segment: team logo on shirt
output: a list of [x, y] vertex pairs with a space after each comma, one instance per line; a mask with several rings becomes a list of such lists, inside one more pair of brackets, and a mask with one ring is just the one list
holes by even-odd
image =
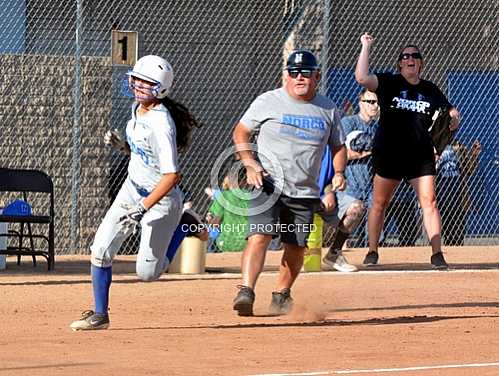
[[300, 116], [298, 115], [284, 114], [281, 121], [283, 125], [284, 124], [292, 127], [282, 127], [280, 132], [292, 135], [301, 139], [318, 140], [322, 140], [324, 136], [326, 127], [326, 123], [324, 119], [320, 117]]
[[429, 109], [431, 105], [429, 102], [425, 101], [422, 95], [418, 94], [418, 100], [407, 99], [407, 92], [401, 92], [400, 97], [395, 97], [392, 99], [392, 103], [391, 107], [393, 108], [410, 111], [425, 114], [429, 114]]
[[295, 126], [302, 129], [316, 129], [325, 130], [325, 123], [324, 119], [320, 117], [298, 116], [299, 115], [284, 114], [282, 119], [282, 123]]
[[130, 147], [131, 152], [136, 154], [139, 155], [139, 156], [146, 165], [148, 165], [150, 164], [149, 160], [149, 156], [147, 154], [145, 150], [133, 143], [129, 137], [127, 137], [127, 140]]

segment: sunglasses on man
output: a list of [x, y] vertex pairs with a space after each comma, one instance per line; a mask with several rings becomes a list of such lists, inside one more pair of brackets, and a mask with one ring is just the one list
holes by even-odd
[[372, 105], [379, 103], [378, 102], [377, 100], [370, 100], [364, 99], [360, 101], [363, 102], [368, 103]]
[[312, 75], [314, 71], [309, 69], [289, 69], [288, 72], [289, 76], [293, 78], [297, 78], [300, 73], [304, 78], [310, 78]]
[[415, 53], [404, 53], [400, 54], [399, 59], [400, 60], [407, 60], [411, 57], [414, 59], [422, 59], [422, 57], [421, 53], [417, 52], [413, 52]]

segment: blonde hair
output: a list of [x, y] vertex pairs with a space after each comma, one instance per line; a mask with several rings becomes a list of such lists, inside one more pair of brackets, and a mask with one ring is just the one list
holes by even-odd
[[230, 189], [231, 184], [230, 179], [228, 175], [226, 175], [223, 180], [222, 184], [222, 188], [223, 190], [227, 190]]

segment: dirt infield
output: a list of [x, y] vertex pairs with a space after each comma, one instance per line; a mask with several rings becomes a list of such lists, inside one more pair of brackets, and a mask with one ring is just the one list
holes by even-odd
[[[348, 374], [353, 375], [499, 375], [499, 247], [479, 247], [447, 248], [446, 257], [453, 270], [442, 272], [429, 271], [429, 248], [381, 249], [380, 266], [350, 274], [327, 272], [301, 274], [293, 290], [296, 306], [291, 315], [278, 317], [269, 316], [267, 310], [281, 252], [269, 252], [266, 271], [260, 279], [256, 291], [255, 317], [237, 317], [230, 307], [239, 279], [240, 254], [209, 254], [207, 260], [208, 274], [192, 276], [166, 274], [158, 281], [150, 283], [139, 282], [135, 276], [133, 257], [120, 257], [115, 263], [110, 307], [111, 328], [105, 331], [87, 332], [72, 332], [68, 326], [85, 309], [92, 308], [88, 257], [57, 257], [55, 271], [48, 273], [44, 262], [34, 269], [27, 257], [21, 266], [16, 266], [13, 258], [8, 258], [7, 270], [0, 271], [0, 375], [253, 375], [257, 374], [322, 375]], [[345, 253], [352, 263], [361, 265], [364, 249]]]

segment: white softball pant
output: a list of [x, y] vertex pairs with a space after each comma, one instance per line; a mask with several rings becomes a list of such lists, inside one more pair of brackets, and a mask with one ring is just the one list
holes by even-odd
[[[136, 273], [141, 280], [150, 281], [158, 279], [168, 266], [168, 261], [165, 255], [173, 234], [180, 220], [182, 213], [182, 195], [176, 187], [169, 195], [165, 197], [146, 212], [141, 221], [141, 229], [140, 244], [136, 264]], [[138, 204], [143, 198], [137, 191], [128, 178], [127, 178], [112, 205], [106, 214], [96, 233], [91, 249], [91, 264], [100, 267], [109, 267], [124, 241], [131, 234], [131, 230], [125, 231], [118, 222], [120, 217], [126, 214], [127, 210], [122, 207], [123, 204], [134, 205]]]

